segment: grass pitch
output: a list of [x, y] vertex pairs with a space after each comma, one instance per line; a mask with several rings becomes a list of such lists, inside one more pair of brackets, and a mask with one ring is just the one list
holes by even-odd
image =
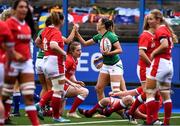
[[[128, 125], [135, 125], [129, 123], [128, 120], [123, 120], [120, 116], [116, 114], [112, 114], [110, 117], [104, 118], [87, 118], [83, 116], [80, 116], [83, 118], [78, 119], [72, 118], [68, 118], [72, 121], [69, 123], [54, 123], [50, 117], [45, 117], [45, 120], [40, 122], [42, 123], [41, 124], [45, 126], [65, 126], [63, 125], [72, 126], [104, 126], [111, 126]], [[22, 109], [21, 111], [21, 116], [19, 117], [11, 117], [11, 119], [14, 125], [30, 125], [30, 121], [28, 119], [25, 115], [25, 113]], [[173, 114], [171, 120], [171, 125], [180, 125], [180, 114]], [[160, 114], [159, 118], [162, 120], [163, 120], [163, 114]], [[140, 120], [138, 120], [138, 123], [140, 124], [144, 123]], [[64, 116], [63, 116], [63, 117], [67, 118]]]

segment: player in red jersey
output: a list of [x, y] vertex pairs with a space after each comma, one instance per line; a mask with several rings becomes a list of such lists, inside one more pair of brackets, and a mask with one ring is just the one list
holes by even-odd
[[72, 117], [79, 118], [81, 117], [77, 115], [76, 110], [79, 105], [83, 102], [89, 93], [88, 89], [82, 86], [85, 86], [84, 82], [80, 81], [77, 81], [75, 74], [77, 65], [78, 64], [78, 60], [77, 60], [81, 55], [81, 47], [80, 43], [76, 42], [71, 42], [73, 43], [69, 44], [67, 52], [66, 67], [66, 73], [65, 71], [66, 77], [66, 78], [75, 84], [67, 85], [67, 89], [66, 98], [75, 97], [74, 101], [70, 110], [67, 114], [68, 117]]
[[[36, 45], [40, 48], [41, 48], [38, 53], [38, 55], [36, 61], [36, 71], [38, 75], [39, 80], [42, 85], [42, 89], [40, 93], [40, 97], [41, 97], [49, 90], [51, 90], [51, 85], [52, 87], [50, 80], [47, 78], [45, 76], [43, 72], [43, 61], [44, 53], [42, 45], [38, 44], [40, 45]], [[65, 43], [66, 44], [70, 43], [73, 39], [75, 35], [75, 31], [77, 30], [77, 27], [74, 25], [72, 30], [69, 36], [67, 37], [69, 38], [63, 37], [63, 39]], [[42, 41], [41, 33], [43, 30], [43, 29], [39, 32], [38, 36], [35, 41], [37, 43], [35, 44], [42, 43], [41, 41]], [[50, 16], [48, 17], [47, 18], [45, 22], [46, 26], [48, 26], [52, 24], [51, 22], [51, 18]]]
[[156, 108], [157, 110], [157, 107], [155, 103], [155, 94], [159, 87], [159, 89], [160, 93], [163, 99], [164, 109], [165, 114], [164, 117], [164, 125], [169, 125], [172, 109], [172, 103], [170, 93], [171, 95], [171, 84], [173, 73], [173, 65], [172, 60], [171, 51], [173, 47], [173, 43], [178, 41], [176, 41], [176, 36], [175, 36], [173, 31], [166, 22], [163, 17], [163, 15], [160, 11], [155, 9], [151, 11], [148, 17], [148, 21], [149, 25], [155, 29], [155, 38], [154, 36], [155, 44], [155, 49], [151, 54], [152, 64], [151, 62], [150, 71], [148, 75], [147, 74], [146, 87], [146, 94], [147, 98], [146, 101], [147, 115], [146, 124], [150, 125], [153, 121], [153, 117], [154, 113], [157, 113]]
[[[0, 125], [3, 125], [4, 123], [5, 118], [4, 117], [4, 107], [2, 103], [2, 98], [1, 94], [2, 90], [2, 87], [4, 83], [4, 76], [5, 64], [8, 65], [9, 63], [6, 61], [5, 63], [6, 51], [10, 52], [8, 53], [12, 52], [12, 46], [15, 44], [11, 42], [13, 41], [12, 38], [12, 34], [8, 27], [6, 23], [2, 21], [0, 21], [0, 27], [1, 25], [0, 32]], [[9, 54], [12, 55], [12, 54], [13, 53]], [[7, 67], [9, 66], [5, 66]]]
[[[154, 35], [154, 28], [150, 27], [149, 23], [148, 22], [148, 15], [147, 15], [144, 20], [144, 30], [142, 34], [140, 35], [138, 43], [139, 51], [139, 59], [137, 67], [137, 74], [141, 83], [143, 90], [142, 92], [137, 98], [130, 108], [126, 113], [126, 114], [130, 121], [134, 120], [133, 117], [136, 110], [141, 105], [141, 109], [142, 108], [146, 105], [142, 104], [146, 101], [146, 95], [144, 91], [145, 91], [145, 88], [146, 76], [149, 72], [151, 62], [150, 55], [155, 48]], [[156, 93], [156, 103], [155, 101], [156, 106], [160, 106], [160, 100], [159, 102], [160, 96], [160, 94], [158, 93]], [[158, 120], [158, 113], [155, 113], [153, 117], [154, 123], [160, 122]], [[160, 107], [157, 107], [157, 112], [159, 111]]]
[[29, 45], [31, 37], [31, 32], [30, 27], [26, 24], [25, 19], [28, 9], [28, 1], [24, 0], [16, 0], [13, 6], [14, 14], [11, 18], [7, 19], [6, 23], [7, 23], [13, 35], [13, 40], [15, 43], [15, 58], [13, 58], [11, 63], [10, 65], [10, 69], [7, 74], [5, 78], [5, 83], [3, 87], [3, 95], [5, 107], [5, 113], [6, 119], [8, 119], [11, 106], [11, 104], [9, 100], [8, 100], [11, 95], [12, 95], [13, 91], [13, 87], [16, 80], [17, 78], [20, 85], [21, 92], [24, 98], [25, 106], [26, 104], [25, 110], [33, 126], [34, 125], [39, 125], [39, 121], [37, 115], [36, 106], [35, 108], [34, 103], [33, 96], [35, 87], [34, 80], [34, 73], [31, 55]]
[[53, 12], [50, 16], [51, 17], [52, 25], [49, 26], [45, 28], [41, 34], [43, 46], [43, 49], [45, 53], [44, 60], [44, 66], [43, 70], [46, 76], [51, 79], [52, 85], [53, 94], [52, 99], [53, 119], [56, 122], [69, 121], [71, 121], [62, 118], [59, 112], [62, 105], [62, 100], [63, 102], [65, 91], [64, 93], [65, 75], [65, 66], [66, 53], [64, 50], [64, 43], [61, 32], [60, 32], [59, 28], [63, 25], [64, 21], [64, 16], [60, 13]]
[[114, 112], [124, 109], [128, 108], [133, 102], [133, 100], [132, 96], [129, 95], [127, 96], [120, 98], [122, 99], [110, 97], [106, 97], [100, 100], [94, 107], [89, 110], [85, 110], [85, 109], [78, 108], [79, 113], [85, 116], [86, 117], [90, 118], [91, 117], [97, 112], [99, 112], [99, 114], [104, 115], [108, 117]]

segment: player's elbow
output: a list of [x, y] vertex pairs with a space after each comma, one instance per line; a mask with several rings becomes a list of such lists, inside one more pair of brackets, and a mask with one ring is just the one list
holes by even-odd
[[167, 49], [169, 46], [168, 40], [166, 39], [162, 39], [161, 42], [161, 46], [163, 49]]
[[50, 45], [50, 49], [55, 50], [57, 50], [58, 46], [58, 44], [53, 42], [51, 42]]
[[120, 54], [124, 52], [123, 51], [122, 49], [118, 49], [118, 51]]

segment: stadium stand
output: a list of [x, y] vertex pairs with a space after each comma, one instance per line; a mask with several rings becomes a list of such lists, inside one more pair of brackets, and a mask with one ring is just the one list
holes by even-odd
[[[68, 1], [69, 5], [68, 11], [69, 11], [68, 17], [69, 23], [69, 32], [72, 27], [72, 23], [76, 23], [80, 24], [80, 31], [85, 39], [91, 38], [95, 33], [96, 35], [96, 31], [95, 29], [96, 23], [100, 17], [107, 17], [110, 19], [114, 20], [116, 28], [115, 27], [115, 31], [120, 37], [120, 41], [123, 42], [137, 42], [138, 37], [139, 17], [140, 14], [139, 9], [139, 1], [135, 0], [98, 0], [93, 4], [91, 4], [90, 0], [70, 0]], [[162, 9], [167, 18], [167, 21], [171, 24], [174, 29], [175, 33], [176, 33], [178, 37], [180, 34], [180, 8], [177, 6], [180, 2], [180, 1], [176, 0], [171, 0], [161, 1], [162, 3], [161, 4], [159, 0], [146, 0], [146, 7], [145, 14], [147, 14], [150, 10], [155, 8], [160, 9]], [[53, 10], [59, 9], [62, 10], [61, 5], [62, 5], [62, 1], [58, 0], [45, 0], [30, 0], [30, 1], [34, 7], [35, 15], [34, 19], [38, 21], [37, 24], [42, 25], [36, 28], [42, 28], [43, 24], [44, 15], [42, 13], [50, 11], [49, 7], [50, 8], [54, 7]], [[6, 5], [11, 5], [12, 1], [0, 0], [2, 4], [0, 7], [0, 11], [2, 11], [9, 6]], [[59, 8], [56, 7], [59, 6]]]

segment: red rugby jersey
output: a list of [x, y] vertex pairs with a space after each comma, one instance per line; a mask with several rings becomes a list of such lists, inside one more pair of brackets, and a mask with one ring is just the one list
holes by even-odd
[[25, 21], [21, 22], [16, 18], [14, 17], [8, 18], [6, 22], [9, 28], [12, 33], [13, 37], [13, 41], [15, 42], [15, 50], [21, 54], [22, 54], [25, 60], [27, 60], [31, 58], [30, 46], [31, 34], [31, 30], [27, 23]]

